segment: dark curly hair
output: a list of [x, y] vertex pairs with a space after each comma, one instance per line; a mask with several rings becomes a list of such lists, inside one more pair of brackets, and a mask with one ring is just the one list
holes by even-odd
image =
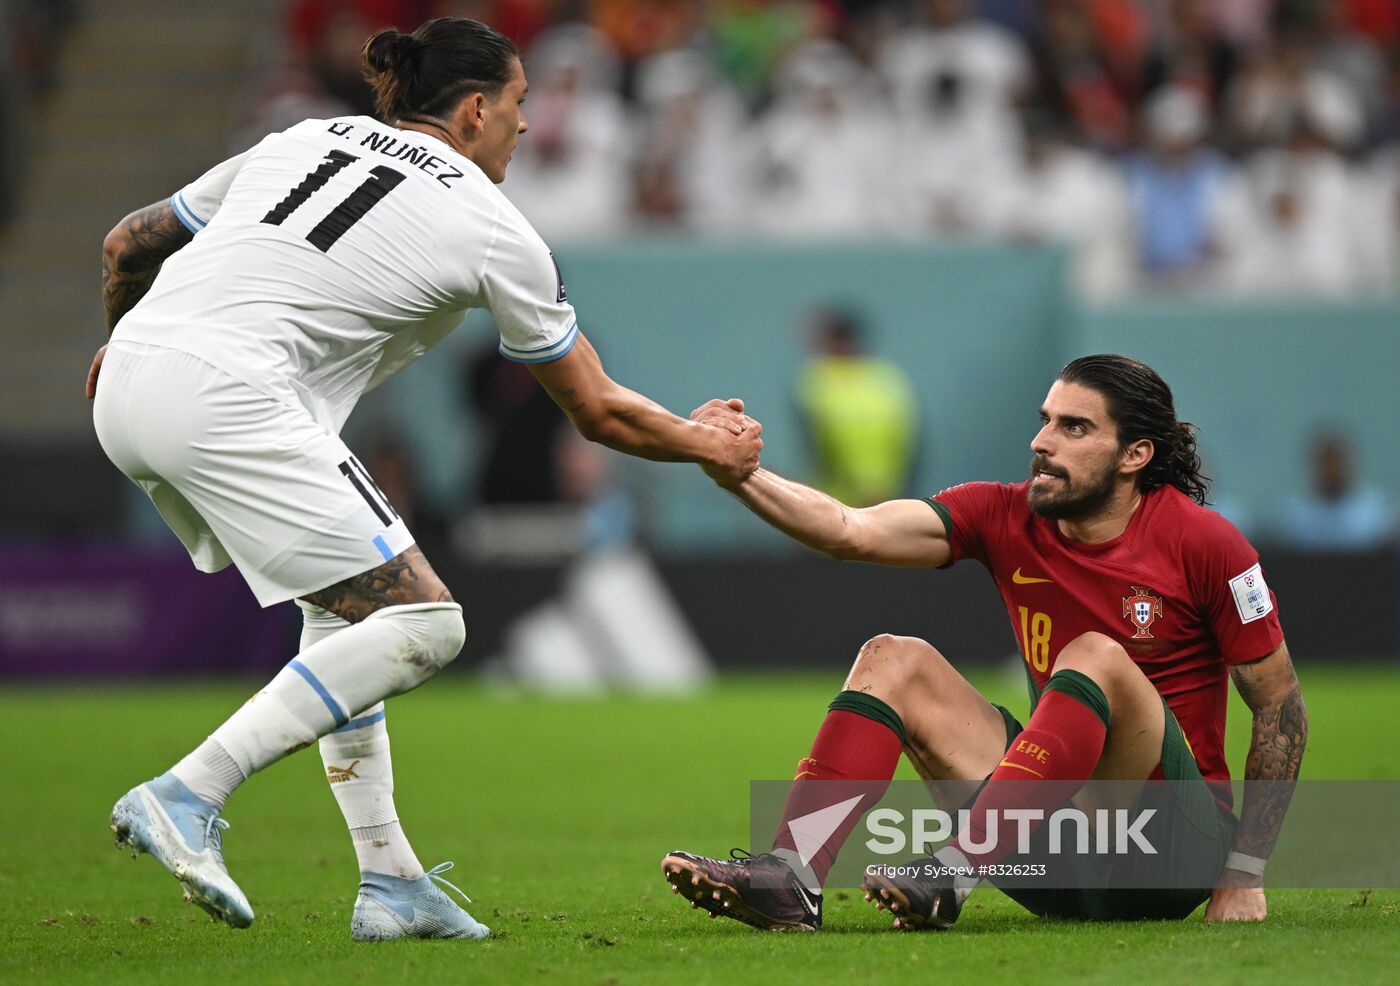
[[389, 28], [369, 37], [362, 51], [363, 74], [373, 88], [378, 111], [385, 121], [418, 118], [440, 118], [448, 114], [462, 97], [478, 91], [494, 99], [510, 79], [517, 50], [510, 40], [489, 26], [468, 18], [441, 17], [427, 21], [410, 35]]
[[1196, 449], [1196, 426], [1177, 419], [1171, 389], [1152, 368], [1137, 360], [1121, 355], [1099, 354], [1079, 358], [1066, 365], [1060, 372], [1057, 379], [1089, 388], [1103, 395], [1116, 428], [1121, 448], [1145, 438], [1154, 444], [1154, 456], [1140, 474], [1140, 488], [1149, 491], [1167, 485], [1173, 486], [1200, 504], [1206, 505], [1210, 480], [1201, 473], [1201, 461]]

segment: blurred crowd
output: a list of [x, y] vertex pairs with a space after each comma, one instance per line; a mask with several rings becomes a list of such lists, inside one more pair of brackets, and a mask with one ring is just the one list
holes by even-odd
[[1093, 298], [1144, 290], [1343, 295], [1394, 290], [1400, 228], [1400, 4], [1390, 0], [457, 0], [293, 0], [286, 9], [287, 58], [266, 81], [246, 137], [316, 115], [371, 111], [357, 70], [362, 39], [381, 24], [409, 29], [430, 15], [469, 15], [499, 27], [520, 45], [532, 87], [526, 110], [532, 132], [519, 146], [505, 190], [551, 243], [594, 242], [649, 231], [800, 241], [923, 238], [932, 235], [1072, 243], [1079, 286]]
[[0, 228], [13, 216], [30, 137], [31, 117], [35, 100], [49, 85], [58, 40], [75, 19], [75, 0], [0, 0]]

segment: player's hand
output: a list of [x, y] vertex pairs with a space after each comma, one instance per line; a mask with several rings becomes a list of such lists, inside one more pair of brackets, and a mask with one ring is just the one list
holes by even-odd
[[740, 434], [753, 420], [744, 415], [744, 402], [738, 398], [731, 398], [726, 400], [712, 399], [691, 412], [690, 419], [694, 421], [725, 429], [736, 435]]
[[1212, 893], [1205, 914], [1205, 921], [1264, 921], [1267, 915], [1266, 899], [1259, 877], [1227, 869]]
[[711, 400], [691, 413], [692, 420], [727, 432], [730, 439], [723, 447], [721, 456], [713, 462], [702, 463], [702, 468], [713, 481], [724, 488], [733, 489], [758, 468], [763, 446], [761, 424], [743, 413], [744, 403], [738, 397], [725, 400]]
[[95, 397], [97, 381], [107, 348], [104, 344], [96, 353], [87, 374], [85, 390], [87, 399], [91, 400]]

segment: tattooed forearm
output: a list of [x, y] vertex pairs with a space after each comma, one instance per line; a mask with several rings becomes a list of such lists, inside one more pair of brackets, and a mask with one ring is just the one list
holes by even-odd
[[351, 623], [358, 623], [377, 610], [389, 606], [433, 602], [451, 602], [453, 598], [429, 565], [421, 550], [414, 546], [380, 566], [303, 597], [306, 601], [336, 614]]
[[1308, 734], [1307, 710], [1289, 662], [1287, 666], [1288, 677], [1292, 679], [1282, 691], [1269, 687], [1277, 681], [1257, 680], [1242, 668], [1236, 671], [1234, 679], [1241, 696], [1253, 711], [1253, 730], [1244, 775], [1246, 782], [1240, 825], [1235, 838], [1235, 849], [1249, 855], [1268, 858], [1277, 842], [1299, 773]]
[[110, 332], [118, 322], [148, 291], [165, 259], [191, 241], [194, 236], [178, 221], [169, 199], [131, 214], [109, 233], [103, 243], [102, 289], [107, 325]]

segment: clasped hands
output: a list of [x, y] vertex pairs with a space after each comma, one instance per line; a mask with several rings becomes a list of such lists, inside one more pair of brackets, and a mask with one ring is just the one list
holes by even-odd
[[761, 437], [763, 429], [761, 424], [744, 413], [744, 402], [736, 397], [726, 400], [712, 399], [691, 412], [692, 421], [727, 432], [731, 439], [725, 447], [721, 458], [712, 462], [702, 462], [701, 467], [712, 480], [722, 487], [733, 490], [758, 468], [764, 444]]

